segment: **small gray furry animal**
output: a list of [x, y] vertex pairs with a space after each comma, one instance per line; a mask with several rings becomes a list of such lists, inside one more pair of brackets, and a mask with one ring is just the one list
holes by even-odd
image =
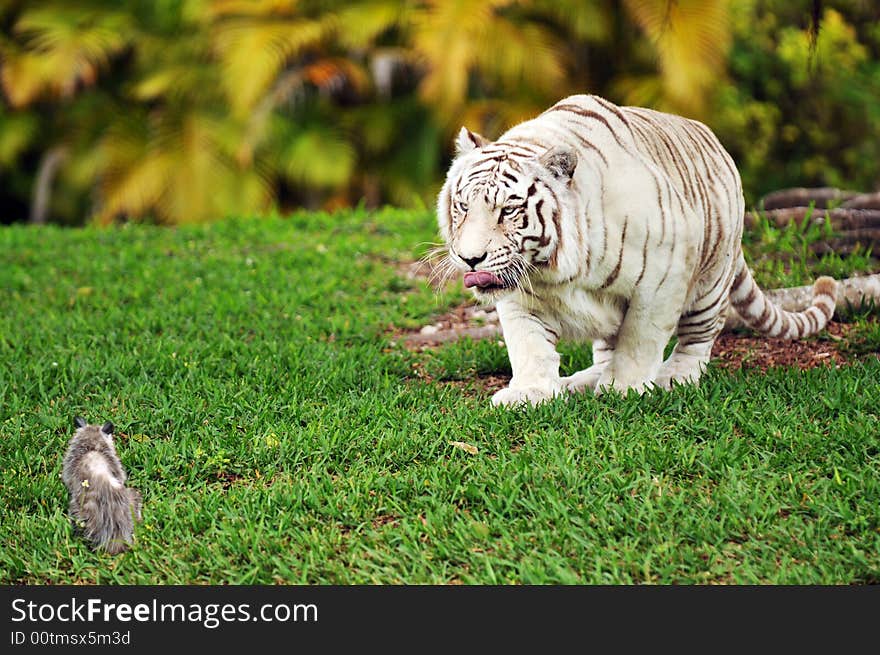
[[141, 520], [142, 496], [136, 489], [125, 487], [127, 475], [116, 452], [112, 437], [114, 426], [109, 420], [102, 426], [90, 425], [80, 416], [73, 419], [77, 429], [68, 446], [63, 463], [62, 479], [70, 494], [69, 513], [75, 529], [79, 532], [97, 549], [102, 549], [112, 554], [117, 554], [127, 549], [132, 542], [135, 522]]

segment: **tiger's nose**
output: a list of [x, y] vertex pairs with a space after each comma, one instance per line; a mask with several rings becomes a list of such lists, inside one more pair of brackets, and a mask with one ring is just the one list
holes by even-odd
[[487, 256], [487, 252], [484, 252], [481, 256], [468, 258], [462, 256], [461, 259], [473, 269], [475, 270], [476, 265], [480, 263], [485, 260]]

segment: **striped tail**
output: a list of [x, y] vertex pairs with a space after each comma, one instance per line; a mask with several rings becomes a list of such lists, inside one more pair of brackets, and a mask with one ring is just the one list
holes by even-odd
[[738, 258], [736, 273], [730, 293], [730, 300], [735, 309], [749, 327], [768, 336], [786, 339], [797, 339], [813, 335], [823, 330], [833, 315], [836, 305], [837, 281], [827, 276], [818, 277], [813, 286], [813, 298], [811, 306], [800, 312], [788, 312], [774, 305], [759, 287], [755, 281], [745, 262], [741, 251]]

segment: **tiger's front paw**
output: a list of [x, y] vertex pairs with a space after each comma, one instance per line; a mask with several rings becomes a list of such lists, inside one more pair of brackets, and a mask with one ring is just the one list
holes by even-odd
[[560, 393], [562, 389], [550, 390], [536, 387], [518, 388], [513, 388], [507, 387], [496, 392], [492, 397], [491, 401], [494, 406], [501, 406], [512, 407], [530, 405], [536, 405], [549, 400]]
[[653, 387], [653, 383], [649, 381], [623, 381], [603, 374], [598, 381], [594, 389], [594, 393], [598, 396], [613, 390], [625, 396], [631, 389], [640, 395], [642, 395], [648, 391]]
[[561, 382], [564, 389], [574, 392], [581, 392], [594, 391], [600, 378], [606, 367], [605, 365], [594, 365], [584, 370], [579, 371], [570, 376], [561, 378]]

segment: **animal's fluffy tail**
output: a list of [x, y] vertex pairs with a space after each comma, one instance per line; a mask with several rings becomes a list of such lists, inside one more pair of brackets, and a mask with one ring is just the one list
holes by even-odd
[[75, 519], [85, 538], [91, 542], [97, 549], [103, 549], [112, 554], [117, 554], [127, 549], [133, 541], [134, 523], [141, 519], [141, 495], [137, 490], [124, 487], [111, 478], [95, 476], [89, 480], [89, 487], [80, 495], [79, 502], [80, 506], [72, 508]]
[[833, 315], [836, 305], [837, 282], [832, 278], [825, 276], [820, 277], [814, 282], [812, 305], [802, 312], [788, 312], [773, 304], [756, 283], [740, 251], [735, 277], [730, 293], [730, 300], [735, 309], [749, 327], [769, 336], [787, 339], [796, 339], [816, 334], [822, 330]]

